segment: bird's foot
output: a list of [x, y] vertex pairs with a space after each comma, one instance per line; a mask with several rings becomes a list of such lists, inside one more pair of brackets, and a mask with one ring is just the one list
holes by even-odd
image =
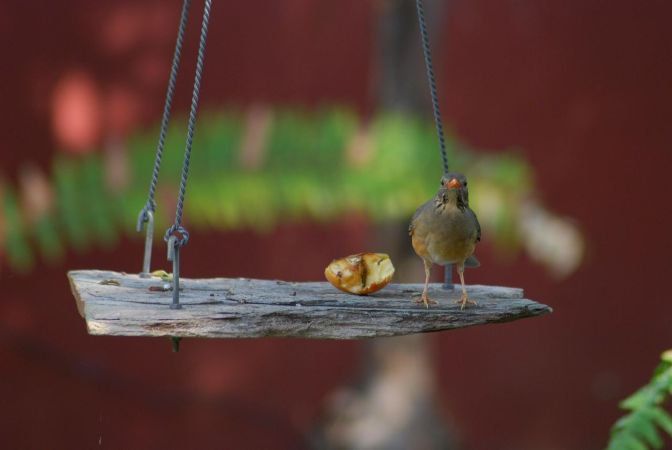
[[467, 304], [475, 305], [479, 305], [476, 301], [469, 299], [466, 293], [462, 293], [461, 297], [460, 299], [455, 301], [456, 304], [460, 304], [460, 310], [463, 310]]
[[420, 304], [424, 304], [426, 308], [429, 308], [429, 305], [438, 305], [438, 302], [434, 300], [429, 298], [428, 294], [424, 291], [420, 297], [415, 299], [414, 302]]

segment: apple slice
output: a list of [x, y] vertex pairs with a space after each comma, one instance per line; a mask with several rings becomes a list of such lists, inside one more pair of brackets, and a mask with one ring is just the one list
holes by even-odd
[[325, 276], [330, 283], [337, 288], [345, 292], [358, 295], [365, 295], [378, 291], [387, 285], [391, 280], [395, 270], [388, 255], [381, 253], [361, 253], [334, 260], [325, 268]]

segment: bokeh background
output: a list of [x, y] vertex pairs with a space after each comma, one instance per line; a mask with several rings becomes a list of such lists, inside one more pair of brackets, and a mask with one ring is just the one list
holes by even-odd
[[[65, 271], [82, 268], [140, 271], [143, 237], [134, 232], [134, 222], [145, 200], [180, 7], [180, 1], [36, 2], [0, 1], [0, 100], [3, 137], [0, 141], [0, 442], [4, 448], [328, 448], [603, 449], [620, 400], [646, 381], [661, 352], [670, 346], [672, 305], [666, 295], [672, 245], [669, 175], [672, 159], [672, 64], [669, 2], [572, 0], [563, 2], [458, 0], [427, 2], [442, 111], [448, 129], [451, 164], [469, 175], [472, 203], [484, 226], [484, 240], [477, 251], [483, 267], [467, 272], [467, 282], [525, 287], [526, 296], [553, 306], [554, 313], [546, 317], [402, 340], [343, 342], [281, 339], [186, 341], [177, 355], [165, 339], [89, 337], [71, 295]], [[432, 126], [412, 0], [303, 0], [220, 2], [213, 5], [185, 221], [192, 238], [182, 253], [184, 277], [235, 276], [318, 281], [330, 259], [366, 249], [390, 252], [396, 264], [398, 281], [421, 281], [422, 266], [412, 255], [405, 228], [414, 207], [430, 196], [440, 175], [440, 160]], [[193, 3], [159, 191], [157, 236], [172, 221], [202, 4]], [[156, 241], [153, 267], [169, 269], [162, 242]], [[415, 430], [427, 437], [424, 448], [412, 437]], [[411, 413], [387, 414], [414, 402]], [[374, 389], [382, 378], [387, 390]]]

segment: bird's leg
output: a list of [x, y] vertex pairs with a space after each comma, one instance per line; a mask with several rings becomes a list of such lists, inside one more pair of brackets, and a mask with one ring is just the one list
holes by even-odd
[[477, 305], [477, 302], [468, 298], [464, 280], [464, 263], [457, 264], [457, 271], [460, 278], [462, 292], [460, 300], [455, 301], [460, 304], [460, 309], [463, 310], [467, 304]]
[[432, 263], [423, 258], [424, 265], [425, 271], [425, 276], [426, 274], [424, 288], [420, 299], [415, 300], [416, 303], [424, 303], [427, 309], [430, 304], [437, 304], [439, 303], [429, 298], [428, 293], [428, 285], [431, 273], [431, 269]]

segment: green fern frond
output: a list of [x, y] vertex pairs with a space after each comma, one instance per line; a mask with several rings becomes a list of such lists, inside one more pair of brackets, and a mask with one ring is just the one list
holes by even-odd
[[606, 450], [638, 450], [661, 449], [665, 445], [660, 431], [672, 437], [672, 417], [662, 406], [669, 398], [672, 393], [672, 350], [667, 350], [661, 357], [661, 362], [654, 372], [651, 381], [632, 395], [621, 402], [621, 408], [630, 412], [618, 420], [612, 428], [610, 441]]
[[[268, 111], [267, 131], [255, 151], [261, 155], [256, 165], [248, 166], [243, 157], [251, 149], [246, 140], [248, 127], [256, 123], [239, 110], [205, 111], [201, 114], [194, 144], [185, 213], [187, 223], [195, 234], [200, 227], [221, 230], [249, 227], [264, 233], [278, 224], [307, 219], [320, 222], [330, 221], [346, 214], [365, 214], [374, 223], [409, 220], [418, 205], [435, 194], [441, 169], [433, 123], [397, 113], [381, 112], [363, 122], [353, 111], [340, 107], [324, 107], [316, 110], [281, 108]], [[116, 149], [122, 162], [115, 167], [101, 150], [81, 155], [62, 154], [54, 159], [50, 173], [44, 174], [51, 196], [45, 201], [50, 206], [38, 220], [28, 220], [22, 187], [0, 181], [0, 270], [6, 259], [11, 269], [28, 270], [34, 265], [36, 252], [49, 262], [57, 262], [67, 248], [82, 252], [94, 245], [112, 247], [123, 234], [139, 240], [144, 235], [134, 232], [138, 213], [146, 201], [154, 162], [158, 125], [149, 130], [138, 130]], [[500, 252], [543, 250], [535, 259], [545, 265], [558, 254], [552, 247], [539, 245], [538, 235], [555, 242], [545, 229], [550, 217], [566, 224], [537, 202], [530, 206], [534, 191], [533, 169], [524, 158], [511, 152], [478, 153], [466, 148], [450, 132], [446, 135], [451, 165], [468, 174], [471, 184], [471, 202], [488, 237]], [[182, 166], [186, 117], [174, 117], [167, 134], [156, 200], [155, 238], [160, 239], [173, 218], [177, 190]], [[532, 211], [544, 220], [536, 220], [537, 236], [522, 227]], [[122, 183], [110, 184], [111, 174], [122, 173]], [[576, 230], [576, 246], [583, 247], [580, 233]], [[521, 235], [528, 236], [533, 245], [524, 245]]]

